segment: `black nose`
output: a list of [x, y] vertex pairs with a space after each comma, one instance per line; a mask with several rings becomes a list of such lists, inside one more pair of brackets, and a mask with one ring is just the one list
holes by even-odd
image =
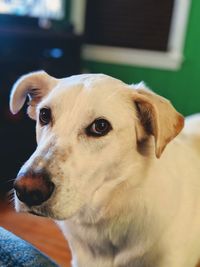
[[31, 206], [37, 206], [48, 200], [52, 194], [54, 190], [54, 184], [50, 181], [50, 177], [48, 173], [44, 171], [42, 172], [32, 172], [20, 173], [14, 183], [14, 188], [16, 192], [16, 194], [20, 201], [24, 202], [24, 203], [30, 207]]

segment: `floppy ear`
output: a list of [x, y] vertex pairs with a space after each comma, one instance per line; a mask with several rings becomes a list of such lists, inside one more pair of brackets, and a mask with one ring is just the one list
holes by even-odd
[[18, 79], [14, 85], [11, 92], [10, 99], [10, 109], [13, 114], [16, 114], [23, 106], [26, 100], [26, 99], [28, 95], [29, 100], [28, 105], [29, 105], [28, 110], [28, 114], [30, 118], [35, 119], [35, 110], [36, 106], [41, 100], [44, 96], [48, 94], [51, 89], [57, 84], [58, 80], [49, 75], [44, 71], [36, 71], [38, 72], [33, 72], [25, 75]]
[[[155, 153], [157, 158], [159, 158], [167, 144], [174, 138], [177, 136], [182, 129], [184, 125], [184, 119], [182, 115], [176, 111], [170, 102], [166, 99], [156, 94], [145, 88], [139, 88], [133, 93], [133, 98], [137, 108], [138, 112], [138, 116], [140, 120], [140, 126], [137, 126], [137, 136], [139, 141], [145, 138], [144, 133], [147, 137], [147, 135], [153, 135], [155, 139]], [[141, 130], [141, 125], [142, 124], [142, 129]]]

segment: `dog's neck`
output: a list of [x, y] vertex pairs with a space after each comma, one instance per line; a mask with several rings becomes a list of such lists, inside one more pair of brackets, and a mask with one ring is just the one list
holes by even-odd
[[[109, 204], [103, 206], [103, 208], [94, 210], [87, 207], [84, 207], [82, 211], [76, 216], [70, 220], [58, 223], [65, 234], [71, 248], [73, 260], [73, 267], [91, 267], [95, 266], [114, 267], [123, 267], [130, 266], [127, 264], [137, 264], [135, 266], [146, 267], [145, 263], [142, 265], [137, 265], [140, 262], [146, 262], [148, 256], [148, 263], [149, 261], [149, 256], [147, 252], [152, 244], [148, 244], [148, 238], [145, 233], [144, 226], [143, 228], [143, 232], [141, 232], [141, 219], [143, 222], [143, 213], [133, 217], [137, 212], [134, 208], [133, 204], [129, 200], [129, 195], [126, 182], [120, 185], [120, 190], [124, 191], [123, 197], [127, 199], [121, 203], [126, 203], [126, 207], [123, 206], [116, 202], [117, 201], [116, 194], [123, 193], [116, 190], [112, 193], [112, 197]], [[132, 205], [132, 211], [130, 215], [130, 205]], [[146, 225], [149, 227], [146, 217]], [[137, 222], [135, 218], [140, 218]]]
[[93, 201], [82, 208], [78, 214], [69, 220], [59, 223], [69, 243], [72, 253], [73, 263], [72, 267], [92, 267], [96, 266], [113, 267], [117, 267], [138, 266], [142, 267], [151, 266], [155, 267], [153, 259], [155, 255], [150, 255], [150, 248], [153, 245], [148, 242], [153, 239], [146, 235], [156, 232], [152, 223], [154, 220], [146, 212], [145, 203], [142, 203], [141, 190], [141, 185], [137, 183], [137, 176], [132, 177], [133, 172], [132, 168], [143, 168], [143, 173], [145, 168], [148, 173], [149, 163], [146, 159], [144, 164], [140, 165], [131, 164], [124, 171], [125, 179], [122, 181], [110, 191], [107, 199], [104, 194], [103, 201], [98, 202], [100, 198], [98, 197]]
[[111, 220], [100, 221], [96, 224], [84, 224], [76, 223], [72, 220], [66, 221], [59, 225], [65, 234], [72, 252], [72, 267], [92, 267], [96, 266], [113, 267], [125, 267], [130, 266], [151, 267], [155, 267], [152, 254], [151, 256], [148, 249], [153, 245], [148, 243], [148, 237], [137, 228], [139, 227], [137, 222], [134, 229], [132, 220], [128, 221], [126, 216], [115, 218], [115, 221]]

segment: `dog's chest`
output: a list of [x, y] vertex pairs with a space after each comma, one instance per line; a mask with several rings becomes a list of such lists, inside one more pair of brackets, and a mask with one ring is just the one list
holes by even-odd
[[[144, 258], [135, 257], [134, 253], [129, 253], [132, 249], [132, 234], [129, 229], [125, 229], [121, 230], [110, 225], [100, 225], [96, 226], [86, 225], [69, 224], [67, 238], [70, 244], [72, 250], [72, 254], [73, 258], [77, 258], [77, 263], [73, 265], [78, 267], [87, 266], [94, 266], [98, 267], [102, 266], [107, 267], [130, 267], [134, 266], [142, 267], [146, 267]], [[123, 259], [120, 255], [127, 251], [129, 255], [127, 259]], [[116, 260], [119, 258], [121, 260]]]
[[101, 225], [96, 226], [90, 225], [73, 225], [73, 228], [71, 228], [72, 238], [76, 240], [76, 242], [80, 243], [86, 249], [84, 250], [88, 250], [93, 257], [98, 257], [102, 256], [103, 257], [114, 256], [117, 252], [119, 248], [120, 242], [114, 243], [112, 239], [112, 235], [110, 230], [109, 227], [105, 227]]

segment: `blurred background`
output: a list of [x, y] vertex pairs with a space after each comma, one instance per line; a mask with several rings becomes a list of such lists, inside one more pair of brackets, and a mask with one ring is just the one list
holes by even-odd
[[180, 112], [186, 115], [199, 112], [200, 82], [200, 76], [199, 72], [200, 66], [200, 30], [199, 26], [200, 4], [199, 0], [64, 0], [0, 0], [0, 149], [0, 160], [1, 164], [0, 185], [1, 195], [10, 189], [11, 184], [10, 180], [14, 178], [19, 168], [35, 148], [34, 123], [25, 116], [26, 108], [16, 116], [11, 115], [8, 108], [9, 94], [13, 83], [20, 75], [35, 70], [44, 69], [50, 74], [58, 78], [85, 72], [99, 72], [111, 75], [128, 83], [136, 83], [142, 80], [156, 92], [170, 99]]

